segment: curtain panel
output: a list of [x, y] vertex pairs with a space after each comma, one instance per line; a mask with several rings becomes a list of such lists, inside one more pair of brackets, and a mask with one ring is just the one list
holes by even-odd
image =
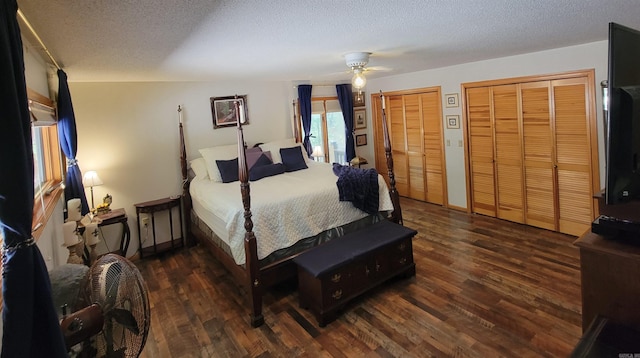
[[341, 108], [345, 124], [345, 153], [347, 161], [351, 161], [355, 156], [354, 130], [353, 109], [352, 84], [340, 84], [336, 86], [336, 91]]
[[67, 159], [67, 173], [65, 183], [65, 199], [79, 198], [81, 202], [81, 211], [82, 215], [86, 215], [89, 211], [88, 204], [82, 180], [82, 174], [76, 159], [77, 149], [77, 137], [76, 124], [74, 112], [66, 74], [63, 70], [59, 69], [57, 72], [59, 81], [57, 106], [58, 108], [58, 127], [60, 146]]
[[51, 293], [51, 285], [44, 260], [31, 234], [32, 215], [34, 195], [34, 171], [30, 120], [26, 87], [22, 40], [17, 20], [17, 2], [13, 0], [0, 0], [0, 118], [0, 167], [3, 173], [0, 177], [0, 229], [4, 238], [3, 279], [2, 290], [4, 299], [2, 348], [1, 357], [66, 357], [67, 353]]
[[298, 85], [298, 95], [300, 106], [300, 111], [301, 119], [303, 127], [304, 134], [303, 145], [306, 149], [308, 157], [310, 156], [313, 150], [310, 142], [311, 116], [312, 110], [311, 103], [311, 99], [312, 85]]

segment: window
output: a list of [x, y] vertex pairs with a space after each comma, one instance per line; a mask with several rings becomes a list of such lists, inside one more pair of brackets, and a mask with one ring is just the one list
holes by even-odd
[[345, 125], [341, 109], [337, 97], [329, 97], [327, 98], [312, 98], [311, 135], [310, 139], [313, 149], [320, 148], [325, 156], [316, 160], [325, 162], [346, 164], [346, 155], [345, 151], [346, 147]]
[[[57, 128], [54, 122], [46, 120], [42, 112], [36, 109], [36, 107], [46, 107], [53, 108], [53, 104], [51, 100], [33, 91], [28, 90], [28, 94], [32, 115], [36, 117], [35, 125], [32, 128], [32, 144], [34, 160], [34, 188], [35, 196], [34, 200], [33, 223], [32, 228], [38, 226], [43, 227], [61, 195], [63, 190], [59, 185], [62, 180], [63, 171], [62, 162], [62, 155], [59, 143]], [[40, 231], [36, 231], [33, 236], [38, 236]]]

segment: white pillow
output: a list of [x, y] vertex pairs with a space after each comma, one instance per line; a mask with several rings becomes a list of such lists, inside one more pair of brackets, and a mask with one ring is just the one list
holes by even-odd
[[263, 152], [270, 151], [272, 156], [273, 163], [281, 163], [282, 161], [280, 154], [280, 148], [288, 148], [296, 146], [300, 146], [302, 150], [303, 156], [306, 162], [308, 163], [310, 159], [309, 159], [305, 149], [302, 143], [296, 143], [294, 138], [288, 138], [290, 139], [285, 139], [268, 142], [263, 144], [259, 145]]
[[238, 150], [237, 145], [233, 145], [229, 145], [213, 147], [201, 149], [199, 151], [206, 163], [206, 167], [210, 180], [218, 182], [223, 182], [218, 168], [215, 160], [230, 160], [238, 157]]
[[193, 179], [206, 179], [209, 177], [208, 174], [206, 162], [203, 158], [196, 158], [190, 162], [191, 169], [193, 170], [195, 174], [195, 178]]

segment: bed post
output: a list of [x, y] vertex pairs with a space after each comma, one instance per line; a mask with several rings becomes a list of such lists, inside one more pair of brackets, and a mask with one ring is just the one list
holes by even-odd
[[185, 228], [185, 245], [191, 246], [194, 242], [191, 235], [190, 217], [191, 213], [191, 199], [189, 191], [188, 168], [186, 151], [183, 128], [183, 123], [182, 108], [179, 104], [177, 111], [178, 111], [179, 123], [180, 151], [180, 160], [182, 180], [182, 204], [184, 216], [183, 218], [184, 222], [182, 226]]
[[389, 134], [387, 124], [385, 108], [385, 97], [380, 89], [380, 95], [382, 111], [382, 124], [384, 143], [385, 154], [389, 180], [390, 180], [390, 196], [395, 210], [391, 213], [390, 220], [394, 222], [402, 225], [403, 223], [401, 205], [400, 207], [399, 194], [395, 185], [395, 177], [393, 169], [393, 161], [390, 137]]
[[246, 283], [251, 305], [251, 325], [256, 328], [264, 323], [264, 318], [262, 314], [262, 284], [260, 280], [260, 271], [257, 252], [257, 245], [255, 236], [252, 230], [253, 229], [252, 216], [250, 208], [250, 187], [248, 177], [242, 125], [244, 110], [240, 105], [236, 95], [234, 103], [236, 115], [237, 130], [239, 178], [244, 211], [244, 217], [245, 221], [244, 226], [246, 231], [244, 241], [246, 263], [247, 279]]

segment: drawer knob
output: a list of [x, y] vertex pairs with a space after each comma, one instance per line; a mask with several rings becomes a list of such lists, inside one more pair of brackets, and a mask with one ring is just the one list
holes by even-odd
[[406, 244], [405, 243], [401, 243], [398, 247], [398, 248], [400, 251], [404, 251], [406, 247]]
[[340, 282], [341, 278], [341, 274], [337, 273], [338, 274], [334, 274], [331, 279], [332, 282], [336, 283]]
[[381, 267], [382, 266], [378, 263], [376, 263], [376, 269], [375, 267], [377, 273], [378, 272], [379, 272]]
[[403, 265], [407, 262], [407, 258], [406, 257], [402, 257], [399, 261], [399, 263]]
[[332, 295], [333, 298], [337, 300], [339, 300], [342, 296], [342, 290], [340, 289], [338, 290], [336, 290]]
[[370, 274], [370, 268], [369, 270], [368, 266], [365, 267], [365, 272], [367, 276]]

